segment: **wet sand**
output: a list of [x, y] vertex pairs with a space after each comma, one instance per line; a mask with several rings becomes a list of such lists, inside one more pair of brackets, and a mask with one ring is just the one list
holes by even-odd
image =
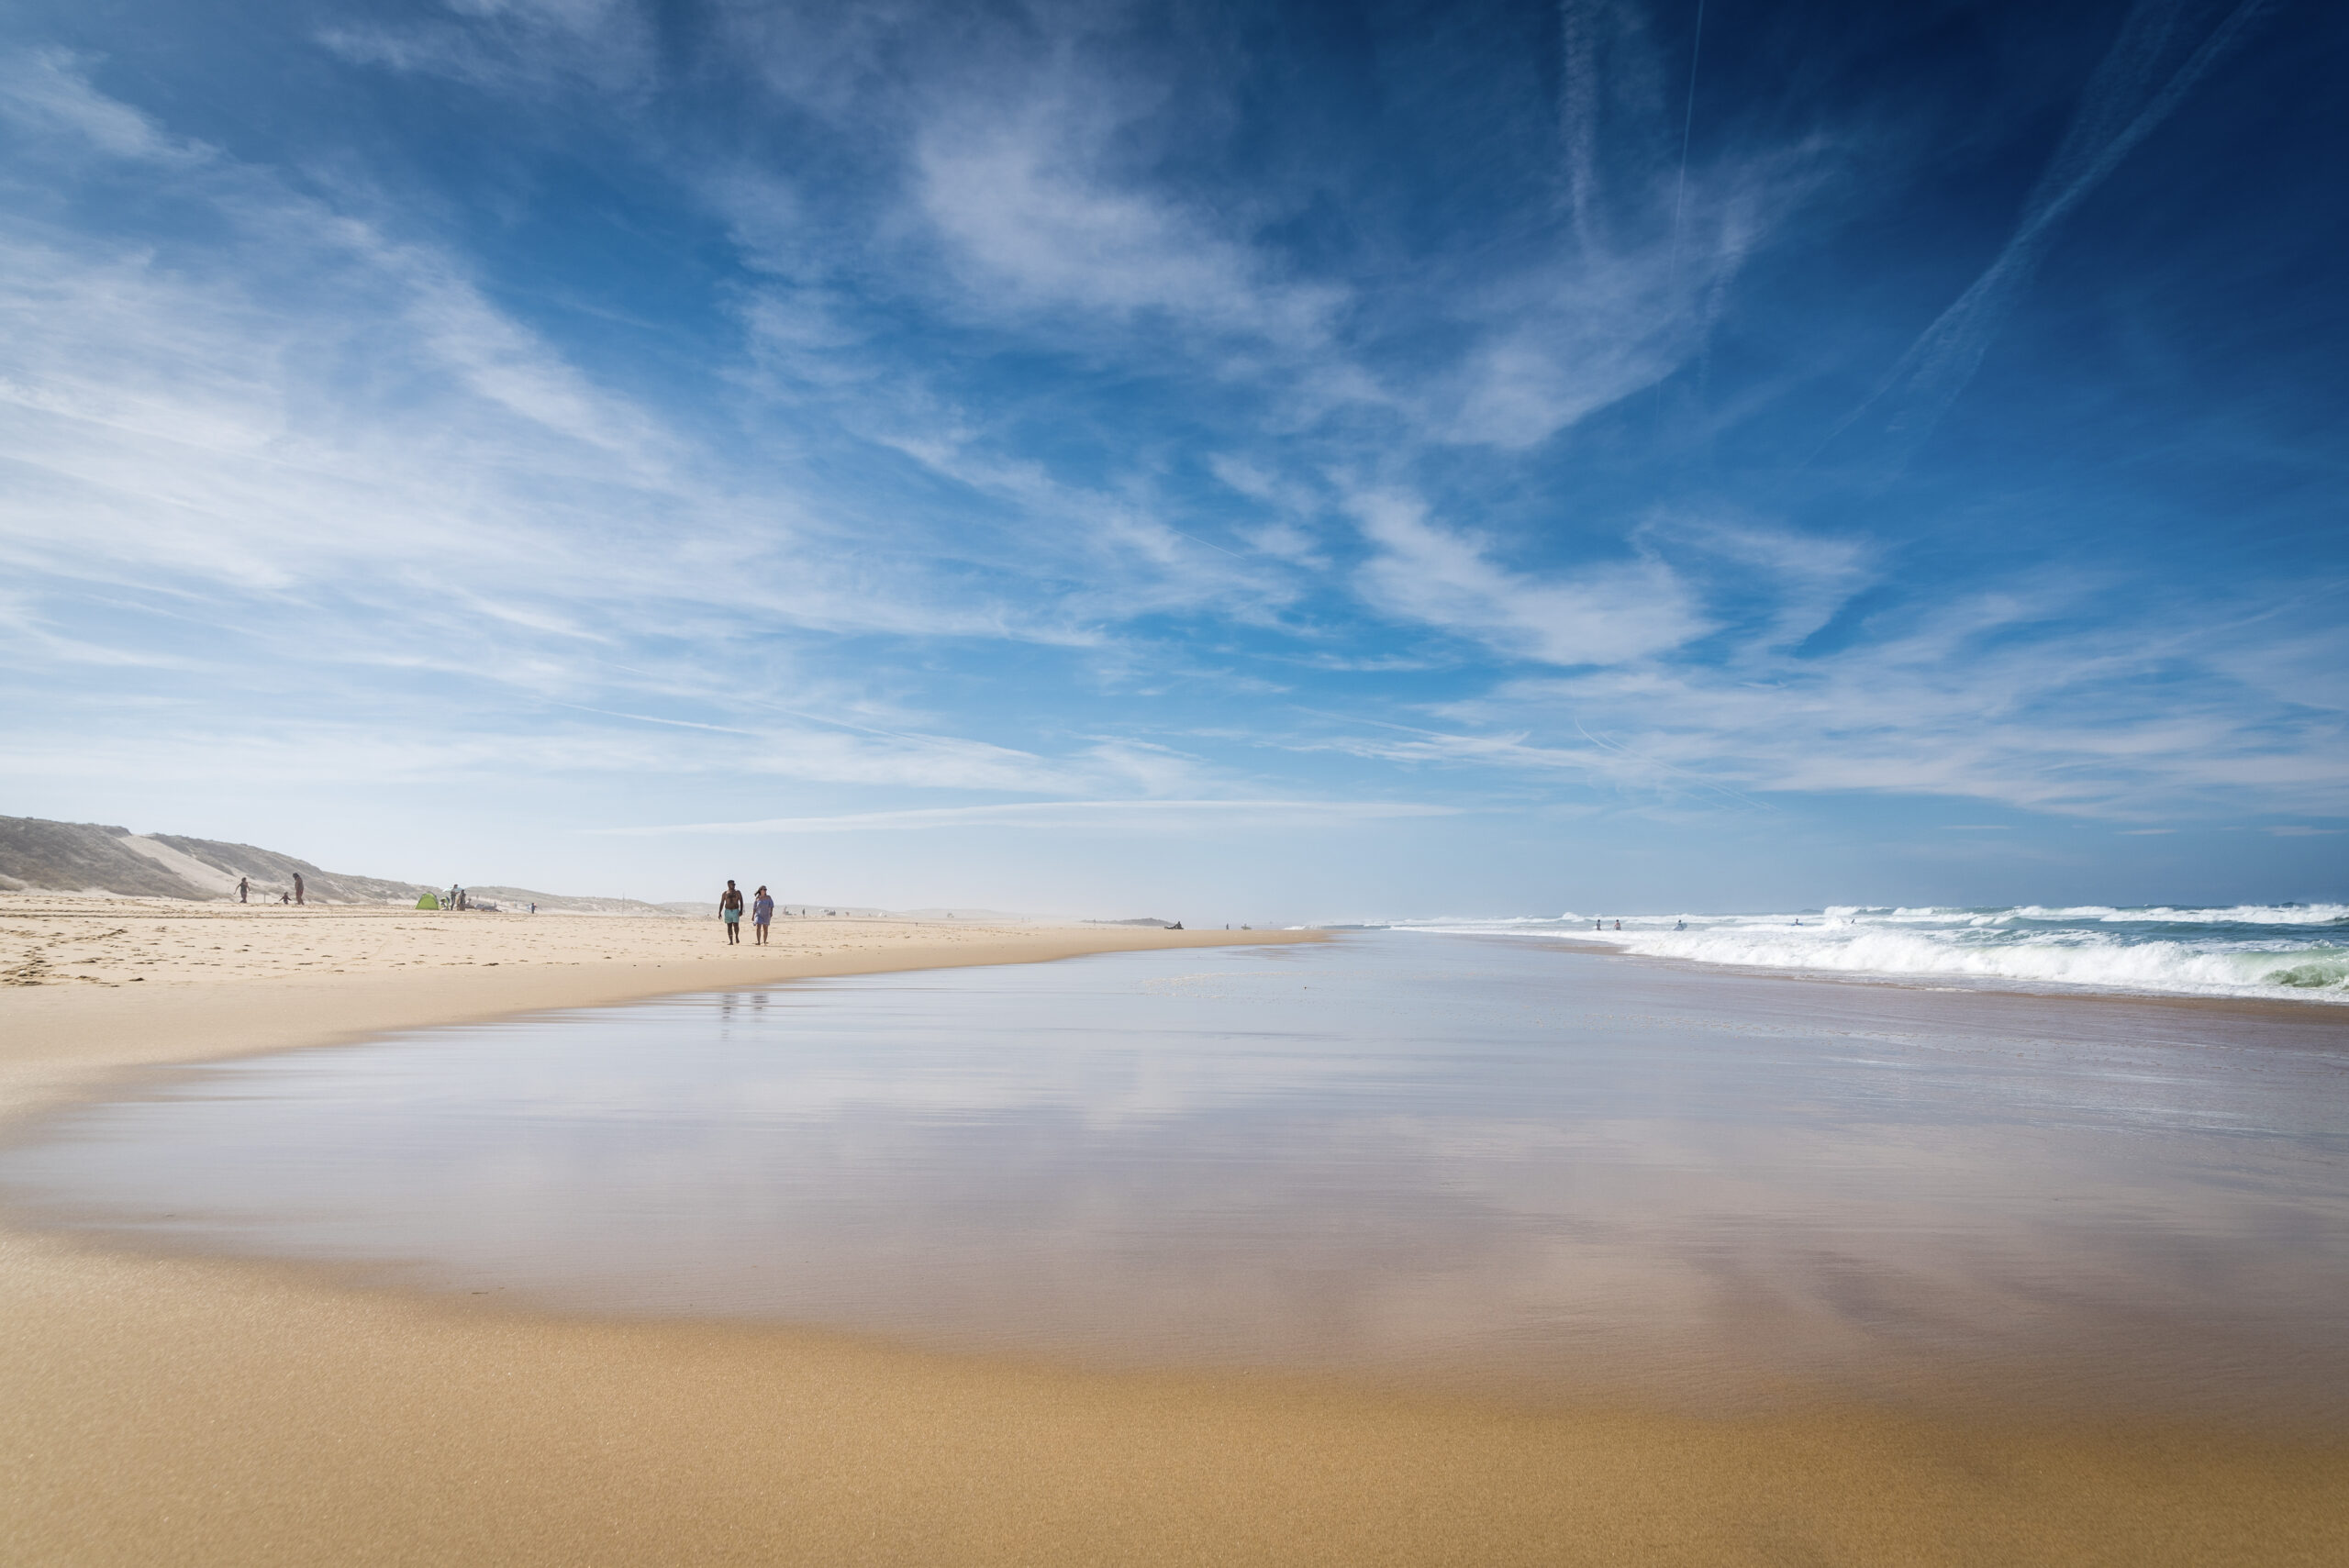
[[[2349, 1443], [2339, 1433], [2207, 1422], [1932, 1417], [1814, 1397], [1780, 1412], [1713, 1418], [1626, 1408], [1531, 1407], [1269, 1373], [1092, 1373], [998, 1357], [923, 1353], [804, 1330], [562, 1318], [354, 1288], [299, 1267], [136, 1257], [15, 1230], [0, 1236], [0, 1539], [17, 1560], [49, 1562], [2336, 1562], [2349, 1530]], [[97, 1092], [135, 1065], [356, 1038], [373, 1031], [769, 979], [1176, 943], [1158, 933], [899, 929], [851, 921], [763, 954], [694, 955], [663, 929], [632, 948], [597, 919], [598, 956], [572, 962], [463, 961], [445, 924], [417, 933], [401, 973], [383, 956], [408, 940], [337, 928], [344, 973], [198, 981], [151, 944], [193, 930], [188, 954], [280, 939], [236, 914], [148, 932], [147, 980], [20, 986], [0, 995], [0, 1103], [11, 1116]], [[330, 914], [269, 950], [278, 970], [315, 962]]]

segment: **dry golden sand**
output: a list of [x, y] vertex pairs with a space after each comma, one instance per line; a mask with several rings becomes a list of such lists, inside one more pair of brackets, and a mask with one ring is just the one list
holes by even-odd
[[[17, 1563], [2338, 1563], [2349, 1560], [2349, 1457], [2338, 1441], [2179, 1425], [1960, 1421], [1847, 1407], [1726, 1420], [1640, 1412], [1522, 1409], [1266, 1376], [1111, 1374], [896, 1350], [832, 1336], [763, 1329], [558, 1320], [350, 1288], [297, 1269], [122, 1255], [38, 1235], [0, 1231], [0, 1561]], [[41, 930], [45, 970], [91, 973], [0, 991], [0, 1115], [91, 1093], [135, 1064], [275, 1048], [540, 1006], [586, 1005], [751, 980], [1230, 940], [1224, 936], [837, 922], [781, 929], [774, 950], [724, 949], [703, 922], [273, 910], [26, 899], [0, 902], [0, 927]]]

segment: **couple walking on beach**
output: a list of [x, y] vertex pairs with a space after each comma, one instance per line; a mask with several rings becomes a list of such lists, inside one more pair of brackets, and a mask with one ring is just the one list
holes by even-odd
[[[729, 945], [740, 943], [740, 927], [744, 909], [744, 896], [730, 878], [719, 901], [719, 909]], [[767, 945], [774, 902], [764, 885], [760, 885], [751, 906], [751, 919], [755, 930], [757, 945]]]

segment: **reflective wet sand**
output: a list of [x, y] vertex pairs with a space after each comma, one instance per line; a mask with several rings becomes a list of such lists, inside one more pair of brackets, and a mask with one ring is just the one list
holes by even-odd
[[52, 1118], [0, 1155], [0, 1189], [20, 1217], [154, 1249], [307, 1260], [462, 1298], [628, 1318], [752, 1319], [1111, 1367], [1307, 1369], [1553, 1404], [1603, 1401], [1731, 1414], [1854, 1400], [1914, 1408], [2192, 1416], [2335, 1429], [2349, 1410], [2337, 1307], [2349, 1284], [2349, 1041], [2329, 1014], [1918, 990], [1741, 976], [1501, 940], [1370, 934], [1325, 946], [1096, 957], [1068, 963], [833, 980], [437, 1031], [161, 1074], [147, 1094]]

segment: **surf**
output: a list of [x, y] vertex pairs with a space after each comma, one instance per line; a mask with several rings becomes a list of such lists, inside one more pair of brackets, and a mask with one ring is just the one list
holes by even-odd
[[1397, 929], [1602, 940], [1631, 954], [1709, 964], [1978, 984], [2082, 989], [2117, 994], [2281, 998], [2349, 1004], [2349, 905], [2327, 904], [2206, 906], [2022, 906], [1989, 907], [1834, 906], [1798, 913], [1521, 917], [1397, 923]]

